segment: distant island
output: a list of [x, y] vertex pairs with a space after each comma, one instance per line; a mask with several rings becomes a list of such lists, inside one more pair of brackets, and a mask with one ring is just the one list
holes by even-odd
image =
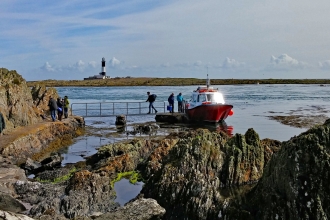
[[[203, 85], [206, 83], [206, 79], [188, 78], [163, 78], [141, 77], [116, 77], [114, 78], [104, 79], [82, 80], [53, 80], [31, 81], [27, 82], [28, 86], [34, 86], [40, 84], [42, 84], [48, 87], [63, 87], [74, 86], [85, 87], [110, 86], [178, 86], [199, 85]], [[235, 85], [258, 84], [318, 84], [323, 87], [326, 84], [330, 84], [330, 79], [210, 79], [211, 85]]]

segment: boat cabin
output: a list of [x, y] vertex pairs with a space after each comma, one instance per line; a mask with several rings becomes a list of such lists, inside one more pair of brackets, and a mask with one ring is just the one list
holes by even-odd
[[223, 96], [217, 89], [213, 89], [213, 87], [198, 87], [197, 90], [194, 91], [191, 98], [191, 102], [197, 103], [210, 104], [224, 104], [225, 102]]

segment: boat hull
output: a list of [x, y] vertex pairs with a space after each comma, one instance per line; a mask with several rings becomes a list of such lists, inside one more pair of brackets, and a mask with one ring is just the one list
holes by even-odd
[[228, 116], [230, 112], [233, 107], [232, 105], [218, 104], [210, 104], [208, 105], [201, 105], [190, 109], [186, 109], [186, 111], [190, 119], [195, 121], [212, 122], [217, 122], [225, 120]]

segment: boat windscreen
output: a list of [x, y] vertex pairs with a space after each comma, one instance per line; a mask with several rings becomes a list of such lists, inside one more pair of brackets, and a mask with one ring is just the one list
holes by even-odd
[[221, 93], [214, 93], [212, 94], [207, 94], [207, 101], [209, 101], [213, 103], [219, 103], [224, 104], [224, 99]]

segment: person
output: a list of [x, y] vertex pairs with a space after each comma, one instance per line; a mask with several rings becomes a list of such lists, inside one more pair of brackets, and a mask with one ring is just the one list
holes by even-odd
[[70, 102], [69, 101], [68, 96], [65, 96], [64, 99], [63, 104], [65, 105], [63, 106], [64, 112], [64, 117], [67, 118], [68, 118], [68, 111]]
[[57, 103], [56, 103], [58, 108], [57, 110], [58, 116], [58, 120], [60, 121], [62, 120], [63, 112], [63, 103], [60, 97], [57, 98]]
[[174, 113], [174, 93], [170, 93], [172, 94], [168, 97], [169, 106], [172, 106], [172, 108], [170, 112], [170, 113]]
[[154, 108], [153, 104], [157, 96], [154, 94], [150, 94], [149, 90], [147, 93], [148, 97], [149, 98], [145, 101], [148, 102], [149, 102], [149, 112], [146, 114], [150, 114], [151, 112], [151, 108], [154, 109], [155, 113], [159, 112]]
[[183, 101], [183, 97], [181, 92], [177, 95], [178, 107], [178, 112], [183, 112], [183, 105], [182, 107]]
[[56, 110], [58, 109], [56, 101], [50, 96], [49, 95], [49, 100], [48, 105], [50, 109], [50, 112], [53, 123], [56, 119]]

